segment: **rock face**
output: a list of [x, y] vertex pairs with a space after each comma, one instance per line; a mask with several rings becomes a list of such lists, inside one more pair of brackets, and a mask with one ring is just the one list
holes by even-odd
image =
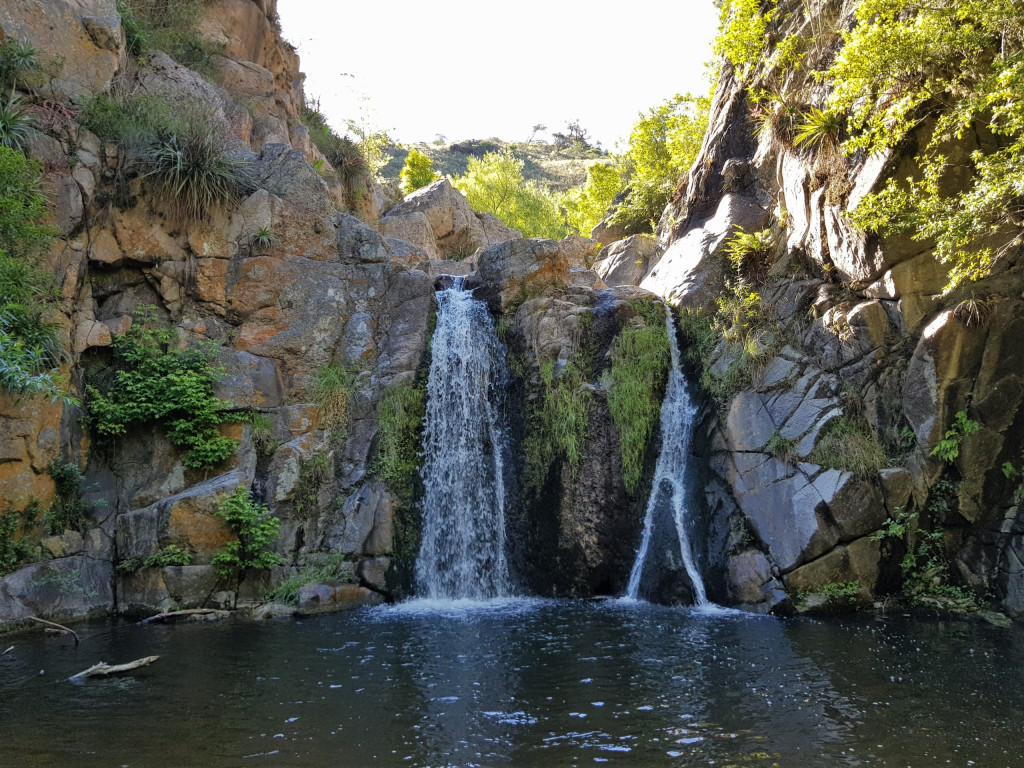
[[[750, 91], [727, 64], [718, 82], [703, 150], [662, 217], [658, 232], [659, 246], [640, 285], [687, 312], [718, 313], [718, 330], [728, 332], [707, 345], [692, 363], [701, 375], [710, 404], [697, 442], [709, 473], [706, 493], [711, 597], [755, 610], [789, 610], [792, 597], [855, 583], [860, 602], [901, 590], [900, 558], [929, 531], [942, 540], [935, 555], [945, 563], [943, 581], [979, 596], [989, 591], [1003, 610], [1022, 613], [1022, 518], [1018, 477], [1022, 434], [1019, 315], [1022, 308], [1020, 264], [1010, 257], [1003, 272], [949, 297], [940, 296], [948, 275], [927, 245], [905, 236], [879, 236], [854, 230], [848, 215], [866, 195], [890, 178], [911, 173], [914, 140], [886, 155], [831, 158], [801, 150], [771, 126], [760, 130], [750, 119]], [[730, 291], [737, 278], [725, 257], [725, 245], [738, 230], [767, 232], [772, 245], [765, 271], [744, 294]], [[770, 22], [772, 40], [808, 33], [800, 12]], [[751, 298], [755, 307], [739, 327], [717, 303]], [[947, 463], [932, 451], [952, 428], [959, 455]], [[904, 535], [873, 536], [889, 520], [915, 521]], [[971, 434], [956, 433], [957, 414], [979, 425]], [[850, 20], [856, 3], [846, 2], [838, 9], [840, 24]], [[978, 137], [967, 135], [954, 151], [970, 153]], [[615, 262], [599, 261], [598, 272], [609, 282]], [[828, 88], [817, 89], [814, 104], [823, 107]], [[747, 81], [757, 83], [767, 70], [755, 69]], [[825, 13], [824, 3], [810, 3], [811, 13]]]

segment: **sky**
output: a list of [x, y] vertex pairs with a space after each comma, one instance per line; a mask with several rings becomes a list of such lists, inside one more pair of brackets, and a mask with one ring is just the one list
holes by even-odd
[[606, 149], [615, 150], [617, 141], [625, 141], [638, 114], [679, 93], [708, 91], [704, 63], [710, 59], [718, 12], [711, 0], [607, 0], [603, 3], [527, 0], [509, 3], [457, 0], [392, 0], [385, 2], [322, 0], [279, 0], [278, 9], [284, 37], [299, 50], [307, 97], [319, 98], [321, 110], [334, 128], [342, 133], [349, 118], [372, 130], [386, 130], [397, 142], [434, 142], [440, 134], [448, 142], [495, 137], [508, 141], [526, 141], [537, 123], [549, 128], [537, 137], [549, 140], [551, 131], [565, 131], [566, 123], [575, 119]]

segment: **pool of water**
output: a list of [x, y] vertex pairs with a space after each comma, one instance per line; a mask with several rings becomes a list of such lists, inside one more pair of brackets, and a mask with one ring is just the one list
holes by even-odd
[[[527, 600], [465, 605], [414, 603], [296, 621], [143, 627], [127, 624], [84, 624], [79, 649], [66, 639], [21, 635], [0, 639], [0, 767], [221, 768], [232, 766], [573, 766], [609, 764], [628, 766], [754, 765], [773, 766], [1022, 766], [1024, 755], [1024, 631], [973, 623], [865, 616], [824, 621], [768, 618], [721, 611], [695, 612], [636, 603]], [[117, 664], [155, 653], [159, 662], [130, 676], [71, 683], [65, 678], [101, 660]]]

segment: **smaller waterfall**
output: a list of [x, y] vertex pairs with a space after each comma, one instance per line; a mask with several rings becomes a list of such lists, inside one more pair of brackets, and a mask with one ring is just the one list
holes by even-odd
[[437, 325], [431, 343], [432, 358], [427, 389], [428, 398], [421, 473], [424, 485], [422, 542], [415, 569], [419, 596], [431, 599], [482, 599], [505, 596], [510, 589], [505, 551], [505, 494], [504, 475], [505, 439], [497, 408], [508, 379], [504, 348], [497, 337], [494, 324], [485, 304], [463, 289], [462, 278], [456, 278], [452, 287], [435, 293], [438, 306]]
[[654, 527], [655, 511], [663, 498], [670, 503], [679, 543], [681, 559], [692, 586], [695, 606], [708, 605], [704, 584], [696, 564], [690, 541], [690, 512], [688, 508], [687, 465], [697, 409], [682, 369], [674, 319], [671, 310], [666, 306], [666, 320], [671, 352], [671, 366], [668, 384], [661, 410], [661, 444], [650, 495], [646, 509], [642, 539], [631, 573], [626, 595], [628, 599], [637, 599]]

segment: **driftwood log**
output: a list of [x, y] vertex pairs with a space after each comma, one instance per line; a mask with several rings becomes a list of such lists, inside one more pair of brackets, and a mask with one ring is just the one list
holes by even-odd
[[70, 677], [69, 680], [81, 680], [96, 677], [103, 677], [130, 672], [153, 663], [159, 659], [159, 656], [148, 656], [129, 663], [117, 665], [110, 665], [104, 662], [99, 663]]
[[67, 627], [57, 623], [35, 617], [26, 617], [31, 620], [63, 632], [71, 634], [74, 637], [76, 649], [81, 641], [77, 633]]

